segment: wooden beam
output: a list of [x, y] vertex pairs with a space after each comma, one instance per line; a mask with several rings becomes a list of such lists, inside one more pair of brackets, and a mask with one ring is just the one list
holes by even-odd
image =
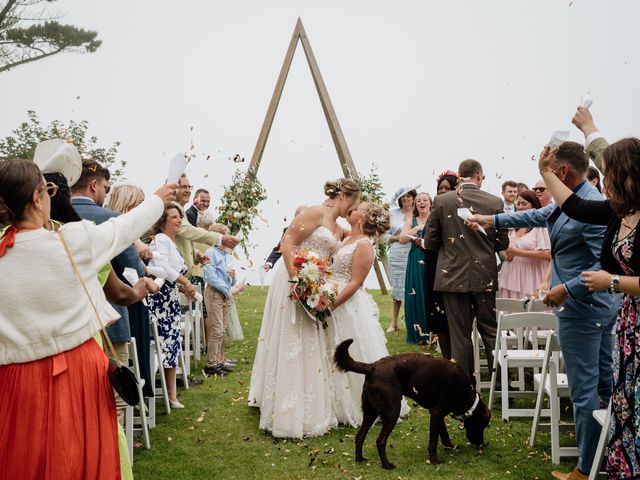
[[323, 79], [301, 19], [299, 18], [297, 24], [297, 28], [300, 33], [300, 40], [302, 44], [321, 103], [339, 159], [345, 177], [350, 177], [357, 173], [355, 166], [348, 148], [335, 111], [329, 96], [329, 94]]
[[[312, 76], [339, 160], [345, 178], [358, 174], [330, 98], [301, 19], [298, 17], [285, 57], [255, 148], [253, 153], [249, 167], [257, 173], [275, 116], [299, 40], [303, 47]], [[387, 294], [387, 289], [378, 260], [373, 263], [382, 294]]]
[[250, 162], [249, 169], [254, 169], [256, 172], [259, 167], [274, 119], [293, 58], [300, 36], [299, 28], [300, 20], [299, 18], [295, 27], [285, 57], [265, 118]]

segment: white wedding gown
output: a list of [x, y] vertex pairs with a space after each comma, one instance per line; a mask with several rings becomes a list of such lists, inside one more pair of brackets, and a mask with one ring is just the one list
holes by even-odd
[[[389, 355], [386, 345], [386, 337], [379, 321], [379, 308], [371, 296], [362, 287], [350, 298], [333, 312], [333, 318], [328, 321], [327, 336], [328, 356], [332, 359], [337, 345], [350, 337], [354, 340], [349, 349], [350, 356], [357, 361], [371, 363]], [[333, 409], [339, 423], [358, 427], [362, 422], [361, 398], [365, 375], [351, 372], [346, 373], [338, 371], [332, 361], [331, 380], [333, 395]], [[342, 290], [351, 279], [353, 254], [360, 243], [366, 243], [362, 247], [373, 248], [371, 240], [365, 238], [355, 242], [344, 244], [334, 256], [332, 281], [336, 281]], [[406, 401], [402, 400], [401, 417], [410, 412]]]
[[[332, 364], [332, 358], [327, 356], [326, 332], [307, 316], [299, 306], [287, 297], [290, 291], [289, 276], [283, 261], [279, 263], [274, 270], [275, 274], [267, 296], [251, 378], [248, 405], [260, 408], [260, 428], [269, 431], [275, 437], [300, 438], [304, 436], [320, 436], [338, 425], [332, 407], [332, 397], [329, 374]], [[338, 240], [326, 227], [319, 226], [298, 246], [328, 260], [337, 250]]]

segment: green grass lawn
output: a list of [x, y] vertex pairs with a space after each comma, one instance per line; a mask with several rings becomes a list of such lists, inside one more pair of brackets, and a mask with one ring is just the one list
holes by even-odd
[[[354, 463], [354, 437], [356, 430], [352, 428], [339, 428], [322, 437], [299, 440], [275, 440], [258, 428], [259, 410], [247, 406], [250, 375], [267, 290], [252, 286], [236, 301], [246, 340], [238, 342], [227, 342], [227, 355], [240, 361], [234, 373], [225, 378], [209, 378], [203, 384], [180, 391], [179, 398], [187, 407], [183, 410], [175, 410], [169, 415], [163, 415], [164, 408], [158, 403], [159, 416], [156, 428], [151, 431], [151, 449], [135, 448], [134, 476], [140, 479], [240, 479], [267, 478], [290, 479], [349, 479], [353, 480], [434, 478], [441, 479], [547, 479], [554, 468], [551, 462], [549, 432], [541, 432], [535, 449], [528, 446], [531, 419], [519, 419], [505, 423], [500, 419], [499, 406], [485, 434], [486, 447], [478, 449], [468, 444], [463, 431], [458, 430], [456, 421], [449, 418], [447, 422], [452, 441], [458, 446], [455, 450], [445, 451], [440, 444], [438, 451], [443, 463], [437, 466], [427, 463], [427, 449], [429, 413], [415, 406], [407, 419], [397, 425], [388, 441], [388, 457], [398, 467], [390, 472], [381, 468], [375, 445], [380, 426], [374, 425], [367, 438], [364, 449], [367, 463]], [[419, 350], [415, 345], [406, 345], [402, 329], [398, 335], [389, 335], [388, 347], [391, 354]], [[385, 330], [390, 321], [391, 298], [372, 291], [381, 309], [381, 320]], [[567, 460], [557, 468], [567, 471], [572, 467], [572, 460]], [[192, 371], [201, 372], [203, 360]]]

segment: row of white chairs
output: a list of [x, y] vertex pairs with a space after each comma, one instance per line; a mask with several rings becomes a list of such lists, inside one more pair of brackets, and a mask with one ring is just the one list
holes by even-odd
[[[132, 366], [132, 370], [138, 381], [138, 389], [141, 402], [136, 406], [127, 406], [125, 414], [125, 423], [124, 427], [130, 459], [134, 462], [134, 434], [139, 432], [142, 436], [144, 449], [151, 449], [151, 443], [149, 430], [156, 426], [156, 401], [163, 401], [166, 413], [170, 414], [171, 410], [164, 371], [162, 367], [163, 357], [162, 351], [157, 340], [159, 336], [157, 323], [151, 319], [150, 326], [152, 334], [150, 356], [150, 371], [155, 383], [159, 382], [159, 386], [153, 385], [154, 396], [149, 398], [143, 397], [144, 380], [141, 376], [135, 340], [133, 336], [129, 345], [129, 356]], [[189, 378], [192, 357], [196, 362], [201, 359], [204, 325], [203, 306], [202, 301], [198, 300], [192, 305], [184, 296], [180, 295], [181, 306], [188, 307], [180, 319], [180, 334], [177, 375], [180, 375], [185, 389], [189, 389]], [[201, 286], [196, 285], [196, 291], [202, 296]]]
[[[562, 422], [560, 413], [560, 398], [569, 398], [569, 387], [566, 373], [563, 372], [562, 354], [556, 333], [557, 329], [557, 317], [550, 313], [545, 313], [547, 307], [539, 300], [528, 301], [507, 299], [496, 299], [497, 331], [493, 365], [490, 384], [489, 405], [493, 404], [498, 366], [501, 371], [501, 395], [502, 417], [505, 421], [514, 416], [533, 416], [533, 421], [529, 441], [530, 446], [534, 447], [539, 428], [544, 425], [550, 427], [552, 462], [558, 464], [562, 456], [578, 456], [577, 447], [560, 446], [560, 431], [574, 427], [572, 423]], [[598, 476], [606, 443], [611, 414], [611, 402], [608, 408], [594, 411], [593, 416], [601, 425], [602, 429], [589, 478], [595, 480]], [[536, 404], [534, 409], [515, 409], [509, 407], [509, 398], [514, 397], [527, 396], [536, 395]], [[525, 391], [523, 368], [533, 368], [534, 391]], [[477, 385], [484, 386], [479, 381], [479, 349], [476, 355], [475, 369]], [[518, 368], [518, 379], [509, 383], [509, 368]], [[542, 416], [550, 419], [548, 424], [539, 423]], [[509, 391], [510, 384], [518, 390]], [[545, 345], [545, 350], [538, 350], [541, 345]], [[543, 408], [546, 399], [549, 408]], [[474, 335], [477, 346], [479, 338]]]

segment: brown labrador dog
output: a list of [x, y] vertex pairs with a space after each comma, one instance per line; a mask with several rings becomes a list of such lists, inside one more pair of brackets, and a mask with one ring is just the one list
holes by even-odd
[[351, 358], [347, 350], [354, 339], [347, 339], [337, 346], [334, 356], [334, 361], [340, 371], [350, 371], [366, 375], [362, 395], [363, 422], [356, 435], [355, 458], [358, 462], [366, 460], [362, 453], [363, 443], [369, 430], [377, 418], [381, 417], [382, 427], [376, 442], [383, 468], [390, 469], [396, 468], [388, 459], [386, 453], [387, 439], [395, 426], [400, 413], [402, 396], [408, 397], [424, 408], [428, 409], [431, 415], [428, 451], [431, 464], [438, 464], [437, 447], [439, 436], [445, 447], [453, 448], [444, 420], [449, 413], [455, 418], [464, 422], [467, 438], [472, 445], [480, 446], [484, 444], [484, 431], [490, 421], [491, 415], [489, 410], [471, 385], [467, 376], [459, 365], [452, 361], [416, 353], [406, 353], [385, 357], [371, 364], [356, 361]]

